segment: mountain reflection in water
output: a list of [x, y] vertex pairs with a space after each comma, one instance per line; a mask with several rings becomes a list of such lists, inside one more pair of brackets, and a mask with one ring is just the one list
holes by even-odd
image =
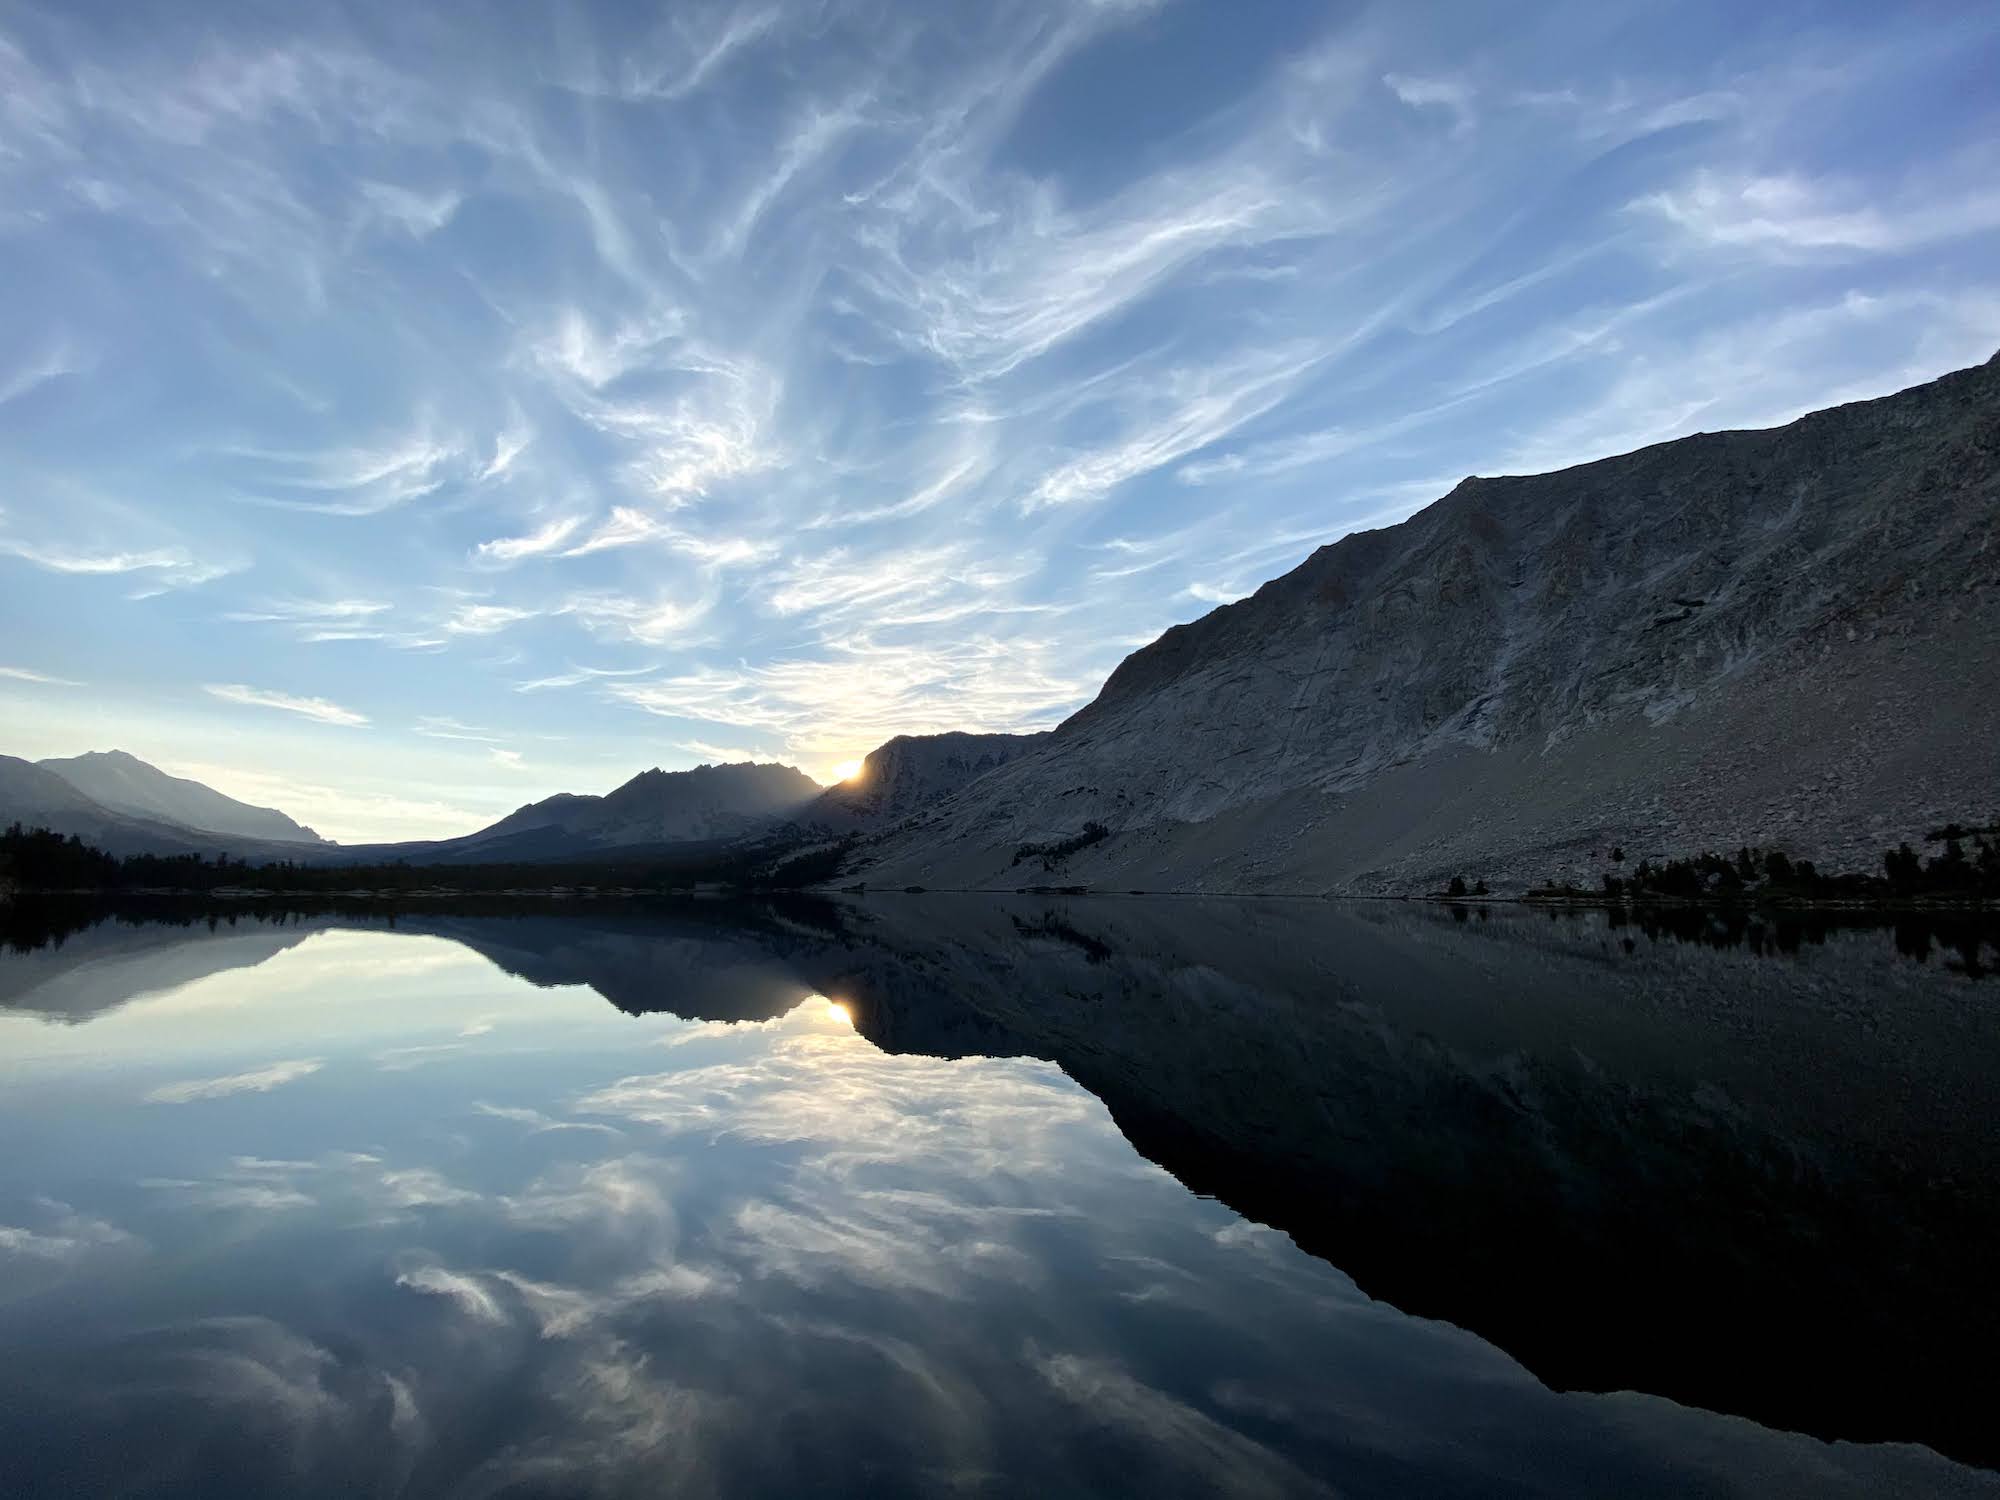
[[265, 919], [16, 907], [0, 983], [0, 1492], [203, 1494], [867, 1493], [2000, 1494], [1983, 1366], [2000, 1333], [1988, 1262], [2000, 1220], [2000, 998], [1980, 928], [1737, 927], [1707, 917], [1614, 927], [1602, 915], [1318, 903], [922, 896], [853, 902], [321, 910]]

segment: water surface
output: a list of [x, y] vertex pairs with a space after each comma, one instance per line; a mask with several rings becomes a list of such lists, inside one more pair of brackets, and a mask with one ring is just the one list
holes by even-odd
[[2000, 1494], [1986, 1392], [1957, 1373], [1989, 1358], [1997, 1328], [1987, 1262], [2000, 1216], [1994, 950], [1962, 932], [1610, 928], [1602, 918], [1291, 903], [917, 897], [844, 904], [364, 910], [168, 922], [17, 911], [15, 951], [0, 952], [0, 1493], [343, 1495], [1133, 1493], [1524, 1495]]

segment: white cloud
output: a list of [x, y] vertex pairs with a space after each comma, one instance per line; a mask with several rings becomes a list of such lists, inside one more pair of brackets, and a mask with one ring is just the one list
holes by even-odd
[[455, 1304], [468, 1316], [478, 1321], [499, 1324], [507, 1321], [507, 1315], [494, 1297], [477, 1277], [438, 1266], [424, 1266], [398, 1274], [396, 1285], [428, 1295], [441, 1297]]
[[388, 611], [392, 607], [385, 602], [354, 598], [329, 600], [282, 600], [264, 603], [253, 608], [227, 613], [222, 618], [239, 622], [311, 622], [364, 620]]
[[501, 737], [498, 732], [466, 724], [446, 716], [422, 716], [417, 720], [413, 732], [422, 736], [441, 739], [462, 740], [489, 745]]
[[1403, 103], [1415, 109], [1441, 108], [1453, 117], [1455, 133], [1462, 134], [1470, 131], [1474, 123], [1474, 90], [1463, 81], [1440, 77], [1427, 77], [1402, 73], [1388, 73], [1383, 76], [1383, 84]]
[[225, 563], [198, 560], [184, 548], [174, 547], [139, 550], [85, 551], [36, 545], [0, 535], [0, 554], [12, 556], [57, 573], [84, 575], [154, 574], [160, 584], [175, 587], [198, 585], [234, 572], [236, 568]]
[[481, 543], [473, 551], [478, 560], [502, 563], [508, 563], [557, 551], [583, 523], [583, 517], [567, 517], [552, 520], [533, 532], [518, 537], [500, 538]]
[[422, 1168], [387, 1169], [378, 1176], [380, 1189], [390, 1204], [399, 1209], [469, 1204], [480, 1200], [480, 1193], [456, 1186], [434, 1169]]
[[58, 342], [7, 374], [0, 376], [0, 407], [7, 404], [61, 378], [85, 373], [91, 366], [91, 362], [71, 350], [66, 344]]
[[589, 537], [568, 552], [567, 556], [584, 556], [592, 553], [635, 545], [664, 537], [668, 532], [665, 525], [639, 509], [623, 506], [615, 507], [605, 522]]
[[698, 29], [708, 17], [691, 16], [678, 7], [666, 14], [673, 35], [620, 60], [619, 91], [630, 97], [675, 100], [694, 94], [724, 71], [732, 61], [777, 30], [782, 15], [776, 7], [749, 9], [728, 8], [705, 34]]
[[779, 615], [846, 613], [857, 609], [870, 610], [917, 596], [929, 598], [951, 585], [954, 576], [969, 564], [964, 549], [954, 544], [868, 557], [843, 548], [798, 559], [769, 581], [769, 607]]
[[645, 645], [686, 644], [690, 631], [706, 617], [716, 602], [711, 595], [682, 600], [659, 599], [647, 601], [614, 594], [577, 595], [561, 606], [557, 613], [577, 617], [591, 632], [625, 638]]
[[219, 699], [237, 704], [278, 709], [332, 725], [355, 727], [367, 725], [368, 717], [321, 698], [302, 697], [278, 691], [262, 690], [240, 684], [212, 685], [205, 686], [206, 693]]
[[223, 456], [246, 466], [240, 482], [246, 498], [284, 508], [351, 517], [374, 516], [436, 493], [449, 483], [466, 475], [469, 460], [462, 446], [421, 427], [378, 445], [357, 445], [310, 452], [237, 449], [224, 450]]
[[1633, 209], [1665, 220], [1693, 242], [1710, 248], [1755, 251], [1779, 257], [1834, 252], [1869, 254], [1901, 253], [1935, 242], [2000, 230], [2000, 190], [1947, 183], [1921, 199], [1900, 193], [1887, 201], [1880, 190], [1856, 183], [1844, 184], [1792, 174], [1766, 175], [1734, 174], [1704, 169], [1682, 185], [1635, 199]]
[[257, 1069], [219, 1077], [179, 1082], [155, 1088], [145, 1096], [149, 1102], [177, 1104], [209, 1100], [247, 1092], [266, 1092], [319, 1071], [323, 1064], [319, 1059], [298, 1059], [276, 1062]]
[[518, 421], [497, 435], [493, 455], [476, 476], [482, 481], [497, 480], [507, 475], [534, 439], [534, 433], [523, 423]]
[[0, 1225], [0, 1256], [65, 1265], [110, 1251], [143, 1250], [145, 1242], [105, 1219], [79, 1213], [67, 1204], [44, 1198], [37, 1204], [49, 1221], [38, 1230], [20, 1226]]
[[334, 642], [373, 641], [408, 649], [419, 649], [443, 644], [438, 637], [419, 631], [397, 630], [381, 619], [393, 609], [384, 601], [350, 598], [323, 600], [284, 599], [264, 602], [220, 616], [231, 623], [266, 623], [284, 626], [295, 640], [309, 644]]
[[707, 536], [653, 516], [635, 507], [618, 506], [591, 535], [562, 554], [567, 557], [584, 557], [599, 552], [651, 543], [711, 568], [738, 566], [767, 559], [779, 550], [774, 539], [733, 536]]
[[79, 687], [85, 685], [76, 680], [54, 676], [25, 668], [9, 666], [0, 666], [0, 678], [38, 685], [65, 687]]
[[713, 254], [722, 258], [737, 255], [767, 212], [799, 177], [809, 171], [817, 161], [836, 150], [845, 137], [864, 124], [865, 114], [858, 99], [829, 110], [810, 107], [781, 146], [771, 170], [752, 186], [719, 236]]
[[1294, 345], [1256, 353], [1233, 365], [1199, 372], [1180, 370], [1153, 378], [1166, 408], [1111, 445], [1072, 459], [1044, 476], [1022, 503], [1026, 511], [1098, 498], [1119, 485], [1216, 442], [1242, 424], [1274, 409], [1324, 355], [1315, 347]]
[[331, 600], [303, 600], [288, 597], [284, 600], [267, 600], [243, 610], [232, 610], [221, 617], [235, 624], [279, 624], [289, 629], [293, 639], [310, 644], [340, 640], [379, 640], [393, 646], [426, 646], [437, 643], [429, 636], [389, 628], [379, 618], [391, 610], [383, 601], [363, 598], [335, 598]]
[[529, 359], [547, 373], [579, 384], [593, 393], [653, 364], [657, 351], [682, 325], [680, 317], [668, 314], [625, 323], [608, 332], [600, 332], [585, 310], [572, 306], [563, 309], [553, 320], [553, 325], [529, 345]]
[[607, 668], [573, 667], [564, 672], [514, 684], [515, 691], [524, 693], [577, 686], [602, 679], [650, 675], [660, 669], [656, 663], [632, 668]]
[[511, 1106], [500, 1106], [482, 1102], [475, 1104], [474, 1109], [481, 1114], [527, 1126], [532, 1133], [578, 1132], [617, 1135], [621, 1133], [615, 1128], [601, 1123], [556, 1119], [532, 1108]]
[[521, 621], [535, 617], [539, 612], [533, 609], [480, 603], [459, 605], [443, 622], [442, 628], [451, 635], [486, 635], [493, 634]]

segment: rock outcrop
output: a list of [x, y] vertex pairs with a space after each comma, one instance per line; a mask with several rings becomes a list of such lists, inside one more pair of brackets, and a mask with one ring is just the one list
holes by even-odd
[[[1544, 476], [1470, 479], [1401, 525], [1344, 537], [1247, 598], [1173, 630], [1123, 662], [1093, 702], [1020, 756], [870, 841], [843, 879], [985, 889], [1048, 881], [1152, 890], [1396, 892], [1437, 888], [1455, 874], [1514, 889], [1549, 878], [1596, 882], [1614, 845], [1633, 859], [1750, 843], [1780, 847], [1834, 869], [1872, 866], [1882, 849], [1945, 821], [1993, 815], [2000, 800], [2000, 359], [1892, 396], [1818, 412], [1779, 429], [1703, 434]], [[1107, 833], [1055, 860], [1021, 866], [1023, 847], [1070, 844], [1094, 824]]]
[[1033, 750], [1047, 738], [1046, 734], [986, 734], [951, 732], [929, 735], [895, 737], [867, 755], [857, 775], [826, 790], [800, 815], [801, 822], [838, 833], [886, 828], [955, 793], [987, 773]]

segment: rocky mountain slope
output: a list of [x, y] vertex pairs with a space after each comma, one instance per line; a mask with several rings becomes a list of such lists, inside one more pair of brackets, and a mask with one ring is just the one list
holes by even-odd
[[91, 800], [115, 812], [201, 831], [262, 841], [326, 843], [319, 835], [281, 812], [240, 802], [193, 780], [172, 776], [126, 752], [114, 750], [37, 762], [41, 769], [56, 774]]
[[1554, 877], [1595, 883], [1613, 846], [1634, 860], [1744, 843], [1775, 845], [1833, 867], [1871, 867], [1883, 848], [1948, 820], [1991, 816], [2000, 800], [2000, 356], [1887, 398], [1817, 412], [1780, 429], [1703, 434], [1547, 475], [1469, 480], [1401, 525], [1345, 537], [1247, 598], [1173, 630], [1123, 662], [1094, 701], [1025, 753], [871, 842], [843, 879], [980, 888], [1050, 882], [1176, 890], [1403, 891], [1436, 888], [1455, 873], [1511, 889]]
[[867, 755], [857, 775], [828, 789], [799, 816], [802, 823], [840, 833], [886, 827], [963, 788], [972, 781], [1034, 749], [1048, 736], [950, 732], [923, 736], [897, 736]]

